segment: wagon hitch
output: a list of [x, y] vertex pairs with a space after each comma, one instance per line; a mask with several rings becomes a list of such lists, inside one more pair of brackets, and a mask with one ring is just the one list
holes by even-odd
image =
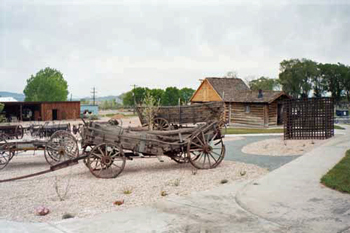
[[0, 183], [8, 182], [23, 179], [33, 177], [48, 173], [68, 167], [73, 166], [78, 164], [78, 161], [83, 159], [87, 158], [87, 155], [85, 155], [73, 159], [67, 160], [51, 166], [50, 167], [49, 169], [34, 173], [22, 176], [1, 180], [0, 179]]

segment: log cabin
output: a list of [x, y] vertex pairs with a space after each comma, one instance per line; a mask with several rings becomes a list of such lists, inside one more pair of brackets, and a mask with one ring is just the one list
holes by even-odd
[[214, 101], [225, 101], [225, 120], [228, 124], [259, 127], [268, 127], [283, 124], [283, 106], [281, 103], [282, 100], [291, 98], [287, 94], [282, 91], [256, 91], [250, 90], [248, 86], [239, 78], [205, 78], [202, 82], [191, 98], [191, 103], [198, 103]]

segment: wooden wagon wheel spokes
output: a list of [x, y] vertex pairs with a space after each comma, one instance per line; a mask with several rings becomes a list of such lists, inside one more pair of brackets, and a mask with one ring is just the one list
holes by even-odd
[[51, 165], [54, 165], [60, 162], [61, 162], [75, 158], [79, 156], [79, 150], [78, 146], [77, 141], [72, 134], [67, 131], [56, 131], [50, 138], [50, 140], [46, 143], [45, 150], [45, 158], [47, 162]]
[[166, 119], [162, 118], [155, 118], [153, 121], [153, 127], [157, 130], [165, 130], [169, 128], [169, 123]]
[[9, 148], [9, 146], [5, 138], [5, 136], [0, 135], [0, 170], [6, 167], [14, 155], [14, 152], [11, 152]]
[[15, 131], [15, 135], [16, 139], [22, 139], [24, 135], [24, 131], [22, 125], [17, 125]]
[[125, 166], [126, 159], [122, 150], [120, 147], [114, 145], [102, 143], [94, 147], [89, 154], [87, 158], [86, 163], [88, 167], [93, 175], [99, 178], [114, 178], [118, 176], [123, 170]]
[[188, 144], [187, 151], [188, 156], [189, 160], [193, 166], [199, 169], [209, 169], [214, 168], [220, 164], [223, 159], [225, 155], [225, 147], [222, 140], [219, 129], [214, 130], [216, 131], [210, 131], [206, 133], [202, 132], [193, 136]]

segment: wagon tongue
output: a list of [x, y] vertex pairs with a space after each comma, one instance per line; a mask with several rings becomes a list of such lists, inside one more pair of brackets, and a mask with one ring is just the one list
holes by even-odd
[[79, 164], [78, 163], [78, 160], [86, 158], [86, 156], [82, 156], [73, 159], [64, 161], [55, 165], [51, 166], [50, 167], [49, 169], [34, 173], [22, 176], [12, 178], [1, 180], [0, 179], [0, 183], [8, 182], [18, 180], [32, 177], [37, 176], [48, 173], [68, 167]]

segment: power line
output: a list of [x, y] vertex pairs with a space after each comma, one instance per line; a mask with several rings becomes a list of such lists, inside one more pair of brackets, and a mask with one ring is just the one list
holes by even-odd
[[134, 85], [136, 84], [132, 85], [133, 89], [133, 94], [134, 104], [134, 108], [133, 113], [135, 116], [136, 106], [136, 98], [135, 91], [136, 85]]
[[97, 94], [95, 87], [93, 87], [93, 91], [91, 93], [93, 94], [92, 99], [93, 97], [93, 105], [95, 105], [96, 97], [96, 92]]

